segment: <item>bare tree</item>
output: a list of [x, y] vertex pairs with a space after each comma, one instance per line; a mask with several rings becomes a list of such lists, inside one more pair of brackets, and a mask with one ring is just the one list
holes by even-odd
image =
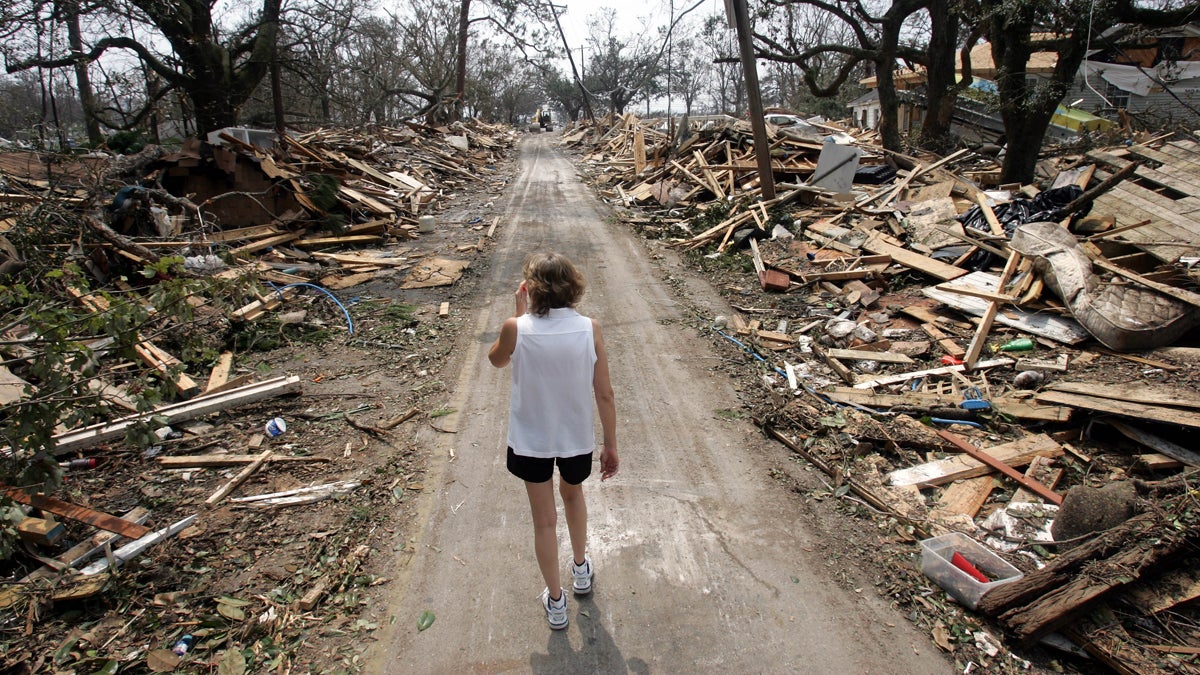
[[[124, 34], [105, 34], [90, 45], [86, 52], [74, 53], [56, 49], [54, 53], [32, 52], [16, 53], [6, 66], [9, 73], [35, 68], [72, 68], [81, 59], [92, 63], [111, 50], [123, 51], [134, 55], [171, 87], [184, 91], [190, 99], [198, 131], [202, 133], [237, 123], [239, 109], [266, 74], [274, 51], [282, 0], [264, 0], [251, 22], [223, 37], [221, 28], [214, 19], [212, 3], [208, 0], [128, 0], [128, 6], [117, 3], [103, 5], [111, 25], [120, 26], [119, 17], [130, 16], [155, 29], [157, 40], [140, 41]], [[171, 50], [165, 54], [155, 49], [159, 42], [169, 46]]]

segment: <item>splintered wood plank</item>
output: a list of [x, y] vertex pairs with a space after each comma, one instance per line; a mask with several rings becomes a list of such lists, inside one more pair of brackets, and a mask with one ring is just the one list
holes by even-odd
[[966, 354], [966, 350], [945, 333], [932, 323], [926, 322], [921, 325], [922, 330], [932, 339], [936, 341], [939, 346], [945, 353], [951, 356], [960, 357]]
[[[161, 377], [171, 383], [179, 394], [186, 397], [198, 392], [200, 386], [182, 370], [182, 363], [177, 358], [158, 347], [150, 341], [143, 340], [134, 345], [133, 349], [145, 364], [159, 373]], [[111, 306], [106, 298], [85, 292], [69, 285], [66, 290], [83, 306], [90, 311], [98, 314], [109, 311]], [[177, 370], [176, 375], [171, 372]]]
[[856, 385], [856, 375], [837, 359], [830, 356], [825, 350], [814, 343], [812, 347], [814, 352], [823, 359], [828, 366], [832, 370], [844, 381], [848, 384], [852, 385]]
[[996, 484], [996, 479], [991, 476], [982, 476], [956, 481], [944, 490], [938, 502], [936, 511], [966, 515], [973, 518], [983, 506]]
[[[891, 472], [888, 476], [891, 485], [937, 486], [966, 478], [988, 475], [993, 472], [994, 468], [966, 454], [962, 454]], [[1012, 467], [1025, 466], [1038, 455], [1059, 456], [1064, 452], [1059, 443], [1044, 434], [1038, 434], [1007, 443], [983, 449], [987, 454]]]
[[943, 263], [934, 259], [884, 241], [876, 235], [872, 235], [861, 247], [872, 253], [891, 256], [894, 262], [945, 281], [957, 278], [967, 274], [967, 270]]
[[213, 368], [204, 391], [209, 392], [223, 385], [228, 381], [233, 359], [233, 352], [227, 351], [220, 354], [217, 363]]
[[1200, 570], [1195, 569], [1193, 565], [1182, 565], [1164, 574], [1152, 582], [1140, 582], [1131, 586], [1126, 593], [1126, 598], [1133, 602], [1146, 614], [1152, 614], [1173, 608], [1177, 605], [1200, 598]]
[[229, 481], [206, 499], [205, 504], [210, 505], [216, 505], [231, 493], [262, 466], [268, 462], [274, 451], [269, 449], [264, 451], [252, 462], [244, 468]]
[[132, 539], [136, 539], [150, 532], [149, 528], [112, 515], [81, 506], [42, 494], [32, 494], [16, 488], [6, 488], [3, 493], [14, 501], [37, 508], [64, 518], [86, 523], [103, 530], [117, 533]]
[[293, 241], [300, 238], [304, 233], [300, 231], [287, 232], [257, 240], [253, 242], [231, 250], [230, 253], [235, 258], [240, 257], [275, 246]]
[[994, 469], [1044, 498], [1049, 502], [1056, 505], [1060, 505], [1063, 499], [1061, 495], [1035, 481], [1028, 479], [1003, 461], [993, 456], [985, 450], [976, 447], [972, 443], [952, 432], [945, 430], [937, 430], [937, 435], [953, 444], [964, 452]]
[[332, 290], [340, 290], [358, 285], [369, 281], [375, 277], [374, 272], [362, 272], [345, 276], [331, 275], [325, 277], [321, 280], [323, 285]]
[[[260, 455], [254, 454], [223, 454], [219, 455], [179, 456], [157, 457], [160, 466], [165, 469], [205, 468], [242, 465], [256, 462]], [[328, 458], [297, 456], [271, 456], [268, 461], [275, 463], [302, 462], [325, 462], [332, 461]]]
[[1132, 440], [1146, 446], [1154, 449], [1176, 461], [1193, 466], [1200, 466], [1200, 454], [1141, 429], [1113, 420], [1106, 420], [1107, 423], [1123, 435]]
[[355, 254], [345, 254], [314, 252], [313, 257], [326, 259], [349, 265], [357, 264], [366, 265], [374, 265], [388, 267], [401, 267], [412, 264], [412, 260], [404, 256], [388, 257], [375, 256]]
[[1077, 394], [1058, 391], [1044, 391], [1035, 396], [1036, 401], [1064, 405], [1096, 411], [1196, 428], [1200, 426], [1200, 416], [1195, 411], [1141, 404], [1089, 395]]
[[1117, 382], [1098, 385], [1094, 382], [1057, 382], [1046, 386], [1049, 390], [1088, 395], [1103, 398], [1142, 404], [1200, 408], [1200, 396], [1178, 387]]
[[913, 359], [903, 354], [888, 352], [880, 352], [849, 349], [837, 349], [831, 348], [825, 351], [830, 357], [839, 359], [860, 360], [872, 360], [884, 363], [891, 363], [908, 364], [915, 363]]
[[1070, 420], [1074, 410], [1066, 406], [1044, 405], [1037, 405], [1029, 402], [1008, 397], [991, 398], [993, 408], [1005, 415], [1024, 420], [1031, 420], [1055, 422], [1066, 422]]
[[158, 407], [152, 411], [137, 414], [55, 435], [54, 455], [58, 456], [124, 436], [130, 427], [153, 416], [162, 416], [167, 424], [174, 424], [196, 418], [206, 414], [287, 394], [298, 393], [301, 389], [299, 376], [285, 376], [257, 383], [219, 394], [209, 394], [181, 403]]
[[1119, 675], [1176, 675], [1176, 671], [1170, 669], [1160, 656], [1149, 652], [1126, 632], [1107, 603], [1101, 601], [1096, 607], [1061, 630], [1063, 634], [1082, 648], [1093, 658]]
[[[965, 364], [960, 364], [880, 377], [855, 383], [854, 387], [864, 389], [870, 389], [874, 387], [903, 382], [913, 379], [961, 372], [966, 369]], [[992, 367], [1010, 365], [1015, 361], [1011, 359], [1002, 357], [977, 363], [975, 369], [980, 370]]]
[[646, 149], [643, 129], [640, 127], [635, 130], [633, 148], [634, 152], [635, 170], [635, 174], [640, 175], [646, 167]]
[[[963, 359], [969, 370], [974, 368], [981, 354], [994, 321], [1001, 306], [1001, 301], [992, 298], [989, 303], [980, 321], [979, 325]], [[1012, 250], [994, 289], [999, 293], [1003, 293], [1007, 283], [1020, 261], [1020, 254]]]
[[265, 314], [266, 312], [281, 306], [284, 300], [291, 299], [300, 293], [298, 288], [293, 287], [274, 292], [260, 300], [254, 301], [230, 314], [230, 319], [237, 322], [254, 320]]
[[[1027, 479], [1036, 481], [1048, 488], [1052, 489], [1056, 487], [1064, 472], [1062, 468], [1052, 466], [1052, 459], [1045, 456], [1038, 456], [1031, 461], [1025, 473]], [[1040, 497], [1022, 486], [1011, 496], [1010, 503], [1018, 503], [1039, 502], [1043, 501]]]

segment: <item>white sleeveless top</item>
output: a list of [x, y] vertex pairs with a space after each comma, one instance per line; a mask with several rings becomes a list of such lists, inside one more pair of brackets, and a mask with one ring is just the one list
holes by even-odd
[[575, 456], [592, 452], [596, 446], [593, 425], [593, 378], [596, 356], [592, 321], [572, 308], [552, 308], [544, 318], [528, 313], [518, 318], [516, 344], [511, 358], [512, 378], [507, 444], [518, 455], [547, 458]]

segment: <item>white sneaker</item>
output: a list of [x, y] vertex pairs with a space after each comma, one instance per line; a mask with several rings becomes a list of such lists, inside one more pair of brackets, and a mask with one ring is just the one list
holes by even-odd
[[571, 571], [573, 579], [573, 589], [575, 594], [584, 595], [591, 594], [594, 572], [590, 556], [585, 555], [583, 565], [576, 565], [572, 559]]
[[550, 598], [549, 589], [545, 588], [541, 596], [542, 603], [545, 610], [548, 622], [550, 626], [553, 630], [561, 630], [566, 628], [568, 624], [567, 609], [567, 600], [564, 589], [560, 589], [560, 598], [557, 602]]

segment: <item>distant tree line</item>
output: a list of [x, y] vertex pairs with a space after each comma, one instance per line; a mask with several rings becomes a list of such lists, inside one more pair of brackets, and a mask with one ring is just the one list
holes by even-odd
[[[734, 38], [724, 15], [703, 15], [698, 4], [665, 0], [666, 11], [647, 17], [618, 16], [611, 9], [591, 15], [584, 44], [565, 44], [557, 24], [562, 7], [536, 0], [404, 0], [387, 8], [356, 0], [257, 0], [239, 13], [217, 16], [210, 0], [37, 0], [25, 3], [0, 2], [0, 49], [9, 77], [0, 84], [0, 136], [23, 134], [45, 143], [97, 146], [138, 136], [155, 143], [163, 136], [192, 136], [239, 123], [283, 129], [338, 125], [397, 124], [410, 119], [437, 124], [465, 116], [512, 122], [525, 120], [549, 100], [571, 120], [590, 114], [746, 114], [746, 93]], [[750, 0], [763, 101], [801, 113], [846, 118], [846, 102], [864, 93], [863, 78], [873, 77], [882, 111], [879, 127], [883, 146], [898, 150], [912, 144], [944, 152], [956, 143], [950, 124], [958, 97], [971, 81], [970, 47], [988, 41], [997, 70], [998, 108], [1009, 137], [1025, 141], [1008, 149], [1004, 181], [1028, 181], [1049, 122], [1100, 30], [1123, 23], [1146, 27], [1182, 25], [1196, 18], [1200, 2], [1168, 0]], [[901, 133], [898, 123], [899, 100], [894, 75], [899, 68], [922, 69], [925, 115], [914, 138]], [[1058, 63], [1050, 78], [1034, 79], [1025, 72], [1031, 54], [1052, 51]]]

